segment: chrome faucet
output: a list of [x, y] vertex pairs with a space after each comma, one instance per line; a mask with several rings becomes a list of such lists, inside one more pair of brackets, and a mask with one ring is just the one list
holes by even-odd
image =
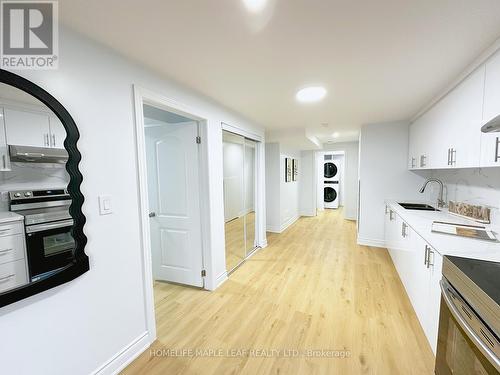
[[436, 178], [428, 178], [423, 185], [420, 190], [420, 193], [424, 193], [425, 190], [427, 186], [430, 182], [436, 182], [439, 186], [439, 194], [437, 202], [438, 208], [442, 208], [446, 207], [446, 203], [443, 199], [443, 194], [444, 186], [442, 181]]

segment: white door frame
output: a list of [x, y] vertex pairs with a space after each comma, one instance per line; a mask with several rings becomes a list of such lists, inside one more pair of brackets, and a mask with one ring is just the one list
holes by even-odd
[[[233, 125], [223, 122], [221, 124], [222, 129], [257, 142], [256, 145], [256, 166], [257, 170], [255, 171], [256, 185], [256, 199], [255, 203], [256, 211], [256, 227], [257, 247], [262, 249], [266, 247], [267, 243], [265, 227], [265, 201], [265, 186], [264, 173], [261, 172], [265, 170], [265, 145], [263, 141], [263, 137], [259, 135]], [[251, 257], [255, 252], [255, 251], [250, 254]], [[226, 272], [231, 271], [226, 269]]]
[[139, 86], [133, 84], [135, 113], [136, 151], [138, 174], [139, 198], [140, 210], [139, 214], [142, 246], [143, 270], [143, 285], [145, 297], [146, 322], [150, 343], [156, 339], [156, 328], [153, 283], [152, 260], [150, 234], [148, 189], [144, 118], [143, 103], [198, 121], [199, 125], [199, 134], [202, 140], [199, 151], [199, 162], [200, 184], [199, 188], [200, 198], [202, 250], [202, 263], [206, 273], [204, 280], [204, 287], [212, 290], [215, 283], [215, 278], [211, 261], [212, 257], [210, 243], [210, 218], [209, 197], [208, 166], [208, 153], [207, 140], [208, 116], [202, 113], [197, 109], [184, 105], [162, 95]]

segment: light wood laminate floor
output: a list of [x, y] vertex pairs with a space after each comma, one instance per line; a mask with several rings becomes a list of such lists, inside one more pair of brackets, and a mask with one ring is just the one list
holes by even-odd
[[[328, 210], [313, 218], [302, 218], [281, 235], [269, 234], [269, 246], [257, 253], [231, 275], [228, 281], [214, 292], [158, 282], [155, 288], [158, 340], [145, 352], [125, 370], [124, 374], [362, 374], [432, 374], [434, 358], [395, 269], [386, 250], [356, 245], [355, 223], [343, 220], [341, 210]], [[205, 350], [202, 356], [168, 356], [168, 349]], [[307, 350], [317, 350], [316, 357], [309, 356]], [[329, 358], [325, 355], [347, 356], [344, 358]]]

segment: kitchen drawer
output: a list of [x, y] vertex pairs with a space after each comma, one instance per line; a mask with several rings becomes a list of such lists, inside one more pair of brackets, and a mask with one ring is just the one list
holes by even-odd
[[25, 259], [15, 261], [3, 264], [0, 265], [0, 292], [12, 289], [23, 285], [28, 283], [27, 273]]
[[2, 264], [26, 258], [25, 257], [25, 253], [24, 238], [23, 234], [18, 234], [16, 235], [0, 237], [0, 264]]
[[18, 222], [13, 222], [0, 225], [0, 237], [7, 236], [9, 236], [17, 234], [23, 234], [23, 222], [21, 221], [16, 221]]

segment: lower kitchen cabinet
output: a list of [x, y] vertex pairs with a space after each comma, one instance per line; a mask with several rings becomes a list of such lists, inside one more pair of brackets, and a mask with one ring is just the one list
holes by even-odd
[[24, 285], [28, 283], [28, 273], [26, 252], [26, 248], [24, 238], [24, 228], [22, 221], [0, 224], [0, 293]]
[[394, 211], [387, 207], [385, 224], [386, 244], [394, 264], [424, 332], [434, 353], [436, 350], [441, 293], [439, 283], [441, 279], [442, 265], [442, 256], [434, 249], [417, 233]]

